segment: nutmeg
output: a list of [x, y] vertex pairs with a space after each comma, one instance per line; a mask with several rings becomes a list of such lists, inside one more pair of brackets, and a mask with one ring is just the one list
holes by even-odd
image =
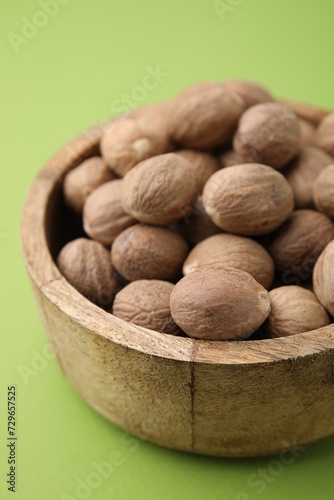
[[325, 152], [318, 148], [312, 147], [301, 148], [299, 153], [294, 160], [293, 159], [283, 172], [292, 188], [294, 193], [295, 207], [300, 209], [309, 208], [313, 208], [313, 195], [312, 190], [314, 182], [324, 167], [333, 163], [333, 159]]
[[198, 196], [198, 197], [191, 212], [182, 219], [176, 223], [176, 230], [180, 232], [184, 236], [186, 240], [192, 244], [196, 244], [205, 239], [215, 234], [221, 233], [222, 231], [219, 227], [215, 225], [205, 210], [203, 204], [202, 196]]
[[280, 99], [279, 102], [291, 109], [298, 117], [311, 122], [314, 126], [318, 126], [325, 116], [329, 115], [329, 111], [316, 106], [310, 104], [292, 100], [284, 100]]
[[306, 146], [311, 146], [314, 142], [315, 131], [316, 129], [314, 125], [312, 123], [305, 120], [299, 117], [300, 132], [301, 146], [308, 147]]
[[278, 228], [287, 218], [293, 210], [293, 194], [290, 186], [282, 174], [270, 167], [258, 164], [243, 164], [222, 169], [211, 176], [204, 187], [203, 194], [203, 201], [205, 209], [215, 224], [222, 229], [228, 232], [244, 235], [259, 235], [268, 233]]
[[321, 122], [318, 127], [316, 131], [314, 141], [315, 145], [321, 148], [333, 157], [334, 157], [334, 111], [325, 117]]
[[241, 157], [244, 163], [248, 162], [261, 163], [265, 164], [277, 169], [281, 169], [285, 165], [296, 155], [300, 147], [300, 129], [297, 116], [290, 110], [286, 107], [277, 103], [263, 103], [251, 107], [241, 117], [233, 142], [233, 146], [235, 150]]
[[76, 213], [81, 214], [86, 199], [91, 192], [101, 185], [116, 178], [115, 174], [111, 172], [104, 160], [100, 157], [95, 156], [84, 161], [78, 166], [67, 173], [64, 182], [64, 195], [66, 204], [76, 212]]
[[270, 302], [268, 292], [251, 276], [242, 270], [220, 267], [222, 268], [204, 268], [187, 275], [176, 284], [171, 295], [171, 313], [174, 320], [186, 334], [197, 339], [218, 340], [228, 340], [245, 339], [255, 332], [266, 319], [270, 312]]
[[324, 168], [314, 183], [313, 188], [313, 198], [316, 209], [333, 219], [334, 217], [334, 163]]
[[265, 330], [269, 338], [286, 337], [318, 329], [323, 327], [331, 323], [331, 319], [323, 306], [319, 302], [314, 293], [304, 288], [297, 286], [283, 286], [269, 291], [271, 306], [271, 312], [265, 326]]
[[170, 311], [170, 296], [173, 289], [174, 285], [165, 281], [153, 280], [139, 280], [129, 284], [120, 291], [116, 296], [113, 306], [113, 314], [118, 317], [124, 320], [142, 327], [157, 331], [164, 334], [179, 335], [182, 333], [180, 329], [173, 320]]
[[334, 241], [331, 241], [324, 249], [316, 263], [313, 274], [313, 285], [314, 291], [319, 301], [332, 316], [334, 316], [334, 245]]
[[171, 105], [171, 101], [163, 101], [151, 104], [135, 110], [132, 115], [140, 125], [144, 127], [153, 131], [157, 135], [165, 141], [166, 145], [166, 152], [171, 152], [174, 148], [172, 141], [169, 135], [168, 126], [168, 119], [170, 111]]
[[114, 241], [111, 252], [113, 265], [122, 277], [129, 281], [144, 279], [154, 279], [170, 281], [177, 280], [181, 275], [183, 263], [189, 251], [188, 245], [181, 235], [165, 227], [158, 227], [138, 224], [123, 231]]
[[57, 262], [59, 269], [69, 283], [83, 295], [98, 306], [105, 308], [109, 308], [113, 302], [115, 295], [121, 288], [121, 283], [114, 274], [109, 251], [104, 246], [97, 242], [83, 238], [79, 238], [67, 243], [62, 249], [58, 257]]
[[325, 215], [313, 210], [295, 210], [287, 220], [272, 236], [268, 245], [268, 249], [274, 260], [276, 266], [279, 272], [283, 273], [283, 281], [295, 277], [305, 280], [311, 277], [314, 265], [319, 256], [325, 247], [334, 237], [334, 223]]
[[193, 248], [186, 259], [183, 266], [183, 272], [185, 276], [204, 267], [230, 267], [242, 270], [248, 272], [259, 283], [265, 288], [269, 289], [273, 282], [275, 270], [272, 258], [262, 245], [251, 239], [226, 233], [212, 236], [202, 241]]
[[84, 231], [92, 238], [106, 246], [111, 246], [115, 238], [125, 229], [139, 222], [124, 211], [122, 204], [122, 188], [123, 180], [119, 179], [107, 183], [101, 186], [90, 194], [85, 203], [83, 213]]
[[223, 82], [224, 84], [229, 90], [234, 92], [240, 96], [244, 101], [247, 107], [247, 108], [255, 105], [260, 103], [269, 102], [274, 100], [272, 96], [267, 89], [263, 86], [255, 82], [244, 79], [231, 79]]
[[176, 221], [190, 212], [197, 195], [198, 190], [193, 167], [184, 158], [174, 153], [170, 153], [162, 155], [156, 156], [142, 162], [126, 174], [123, 181], [122, 200], [124, 209], [130, 214], [141, 222], [158, 225], [166, 225]]
[[221, 168], [221, 166], [218, 160], [214, 155], [204, 152], [193, 150], [187, 149], [183, 149], [175, 152], [190, 163], [189, 164], [193, 167], [195, 179], [197, 183], [198, 193], [201, 194], [204, 186], [209, 177], [215, 172]]
[[226, 167], [238, 165], [243, 164], [244, 162], [241, 157], [232, 147], [233, 146], [227, 146], [220, 151], [219, 155], [219, 159], [221, 167], [225, 168]]
[[176, 143], [185, 148], [202, 149], [211, 149], [226, 144], [232, 137], [237, 127], [238, 120], [245, 108], [245, 104], [243, 100], [240, 96], [226, 88], [223, 84], [214, 82], [206, 82], [193, 85], [185, 90], [175, 98], [171, 106], [169, 121], [169, 130], [172, 137]]
[[164, 137], [160, 136], [134, 118], [125, 118], [121, 120], [116, 120], [105, 130], [100, 144], [102, 156], [112, 171], [122, 177], [132, 168], [138, 163], [152, 156], [164, 153], [167, 149], [167, 145]]

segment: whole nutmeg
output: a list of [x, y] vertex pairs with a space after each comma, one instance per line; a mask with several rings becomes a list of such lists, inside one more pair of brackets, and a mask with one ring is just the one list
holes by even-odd
[[166, 142], [168, 151], [172, 151], [174, 149], [169, 136], [168, 125], [168, 119], [170, 111], [171, 105], [171, 101], [162, 101], [139, 108], [134, 111], [132, 116], [137, 120], [140, 125], [144, 127], [154, 131], [159, 137], [164, 138], [165, 142]]
[[180, 329], [173, 320], [170, 311], [170, 296], [173, 289], [174, 285], [165, 281], [153, 280], [139, 280], [129, 284], [120, 291], [116, 296], [113, 306], [113, 314], [118, 317], [124, 320], [142, 327], [157, 331], [164, 334], [179, 335], [182, 333]]
[[321, 122], [315, 133], [314, 141], [315, 145], [321, 148], [333, 157], [334, 157], [334, 111], [325, 117]]
[[331, 218], [334, 218], [334, 163], [324, 168], [314, 183], [313, 188], [313, 197], [314, 203], [317, 209]]
[[189, 247], [181, 235], [165, 227], [158, 227], [139, 224], [126, 229], [114, 241], [111, 252], [112, 260], [114, 266], [122, 277], [129, 281], [145, 279], [154, 279], [170, 281], [177, 280], [181, 275], [183, 263], [189, 251]]
[[332, 316], [334, 316], [334, 241], [331, 241], [324, 249], [316, 263], [313, 274], [313, 285], [314, 291], [319, 301]]
[[175, 152], [183, 158], [189, 162], [189, 164], [193, 167], [194, 171], [195, 181], [196, 179], [199, 194], [201, 194], [204, 186], [209, 177], [215, 172], [221, 168], [221, 166], [218, 160], [214, 155], [204, 152], [194, 150], [186, 149]]
[[297, 101], [289, 100], [279, 100], [280, 103], [286, 106], [294, 112], [298, 117], [307, 121], [311, 123], [315, 126], [318, 126], [322, 119], [329, 114], [329, 111], [313, 105]]
[[323, 306], [319, 302], [314, 293], [304, 288], [297, 286], [283, 286], [269, 291], [271, 306], [271, 312], [266, 323], [265, 328], [268, 338], [286, 337], [318, 329], [323, 327], [331, 323], [331, 319]]
[[148, 158], [165, 152], [167, 148], [165, 138], [161, 137], [152, 130], [133, 118], [125, 118], [125, 119], [113, 121], [105, 131], [102, 137], [100, 145], [102, 156], [112, 171], [122, 177], [132, 168], [140, 162]]
[[244, 163], [248, 162], [261, 163], [272, 166], [273, 168], [280, 169], [290, 161], [297, 153], [300, 148], [300, 130], [298, 118], [292, 110], [278, 103], [263, 103], [251, 107], [241, 117], [237, 131], [234, 137], [233, 143], [235, 151], [240, 155]]
[[244, 162], [241, 157], [232, 147], [233, 146], [229, 146], [224, 148], [222, 148], [224, 149], [220, 152], [219, 157], [220, 164], [222, 168], [238, 165], [245, 163]]
[[287, 218], [293, 210], [293, 194], [290, 186], [282, 174], [270, 167], [258, 164], [245, 164], [225, 168], [212, 175], [205, 185], [203, 193], [203, 201], [205, 209], [215, 224], [222, 229], [228, 232], [244, 235], [259, 235], [268, 233], [278, 228]]
[[79, 238], [68, 243], [63, 247], [56, 261], [61, 272], [70, 284], [79, 292], [91, 301], [103, 308], [109, 308], [113, 302], [115, 295], [121, 288], [121, 283], [114, 274], [109, 251], [104, 246], [97, 242], [83, 238]]
[[122, 204], [122, 187], [123, 181], [119, 179], [107, 183], [101, 186], [91, 193], [87, 199], [84, 206], [83, 215], [84, 230], [90, 237], [106, 246], [111, 246], [115, 238], [125, 229], [139, 222], [124, 211]]
[[300, 118], [299, 119], [300, 131], [300, 135], [301, 145], [307, 147], [307, 146], [311, 146], [314, 142], [315, 131], [316, 129], [314, 125], [312, 123]]
[[201, 242], [192, 249], [185, 261], [183, 267], [184, 276], [205, 267], [223, 267], [227, 268], [231, 267], [248, 272], [253, 278], [265, 288], [269, 289], [273, 282], [275, 270], [272, 258], [262, 245], [249, 238], [228, 234], [218, 234], [208, 238]]
[[123, 181], [122, 199], [123, 205], [126, 211], [141, 222], [158, 225], [166, 225], [176, 221], [190, 212], [197, 195], [198, 190], [193, 167], [184, 158], [174, 153], [169, 153], [154, 157], [142, 162], [126, 174]]
[[175, 98], [171, 106], [169, 121], [169, 128], [170, 134], [176, 143], [186, 148], [201, 149], [211, 149], [226, 144], [232, 137], [237, 127], [238, 120], [245, 108], [245, 104], [242, 98], [235, 93], [227, 89], [223, 84], [214, 82], [206, 82], [193, 85], [185, 90]]
[[76, 212], [76, 213], [81, 214], [86, 199], [91, 192], [101, 185], [116, 178], [115, 174], [111, 172], [104, 160], [100, 157], [95, 156], [84, 161], [78, 166], [69, 172], [66, 176], [64, 182], [64, 195], [66, 204]]
[[326, 153], [319, 148], [311, 147], [301, 148], [299, 153], [296, 157], [287, 167], [284, 172], [287, 179], [293, 190], [295, 203], [296, 208], [313, 208], [313, 195], [312, 191], [314, 182], [324, 167], [333, 163], [333, 159]]
[[261, 103], [269, 102], [274, 100], [272, 96], [266, 88], [259, 84], [255, 82], [244, 79], [229, 79], [231, 80], [224, 81], [224, 85], [231, 91], [236, 93], [243, 99], [246, 104], [247, 108], [255, 105]]
[[174, 320], [186, 334], [193, 338], [212, 340], [226, 340], [245, 339], [255, 332], [266, 319], [270, 312], [270, 302], [268, 292], [251, 276], [240, 269], [222, 268], [204, 268], [187, 275], [176, 284], [171, 295], [171, 313]]
[[283, 225], [272, 236], [268, 245], [268, 249], [272, 256], [278, 271], [284, 273], [283, 278], [289, 285], [291, 278], [296, 278], [299, 285], [299, 280], [305, 280], [311, 277], [314, 266], [319, 256], [325, 247], [334, 237], [334, 223], [325, 215], [313, 210], [295, 210]]
[[216, 226], [204, 209], [202, 196], [198, 196], [198, 197], [192, 210], [188, 215], [176, 223], [176, 230], [180, 232], [184, 236], [186, 240], [192, 244], [196, 244], [205, 239], [215, 234], [222, 233], [221, 229]]

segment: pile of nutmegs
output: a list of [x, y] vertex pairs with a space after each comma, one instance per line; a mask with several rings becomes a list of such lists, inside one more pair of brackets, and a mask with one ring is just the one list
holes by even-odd
[[224, 83], [205, 82], [191, 86], [173, 100], [152, 105], [116, 119], [105, 128], [100, 146], [101, 156], [89, 158], [68, 173], [64, 181], [64, 196], [66, 204], [83, 218], [83, 227], [87, 237], [68, 242], [58, 255], [58, 266], [68, 282], [91, 301], [123, 320], [163, 333], [212, 340], [283, 337], [317, 329], [331, 323], [334, 315], [334, 165], [334, 113], [301, 103], [275, 100], [264, 87], [246, 80], [231, 80]]

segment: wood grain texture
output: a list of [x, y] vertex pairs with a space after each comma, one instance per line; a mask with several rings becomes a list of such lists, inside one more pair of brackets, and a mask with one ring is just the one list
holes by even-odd
[[100, 309], [82, 296], [63, 278], [55, 264], [54, 259], [61, 243], [54, 229], [58, 219], [61, 201], [60, 189], [65, 173], [86, 158], [97, 152], [101, 133], [101, 126], [85, 133], [61, 150], [44, 168], [33, 183], [25, 204], [21, 228], [23, 254], [45, 330], [63, 372], [81, 396], [95, 409], [116, 424], [139, 437], [165, 446], [198, 453], [221, 456], [255, 456], [275, 453], [286, 447], [309, 443], [334, 433], [334, 325], [292, 337], [259, 341], [211, 342], [165, 335], [129, 324]]

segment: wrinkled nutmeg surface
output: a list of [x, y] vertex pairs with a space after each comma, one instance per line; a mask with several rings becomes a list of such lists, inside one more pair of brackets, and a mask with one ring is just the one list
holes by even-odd
[[334, 217], [334, 164], [325, 167], [317, 178], [313, 186], [313, 198], [316, 209], [333, 219]]
[[259, 235], [268, 233], [278, 228], [287, 218], [293, 210], [293, 194], [290, 186], [282, 174], [270, 167], [258, 164], [245, 164], [225, 168], [212, 175], [205, 185], [203, 192], [203, 203], [205, 209], [215, 224], [222, 229], [228, 232], [244, 235]]
[[106, 246], [111, 246], [115, 238], [125, 229], [139, 222], [124, 211], [122, 204], [122, 180], [118, 179], [107, 183], [101, 186], [90, 194], [85, 203], [83, 213], [83, 220], [85, 232], [93, 239], [101, 243]]
[[57, 261], [58, 266], [61, 272], [70, 284], [91, 301], [103, 308], [109, 308], [113, 302], [115, 295], [121, 288], [121, 284], [114, 274], [110, 257], [110, 253], [101, 243], [83, 238], [79, 238], [70, 242], [64, 246], [59, 255]]
[[215, 225], [205, 210], [203, 204], [202, 196], [198, 196], [198, 197], [191, 212], [187, 216], [176, 223], [177, 229], [185, 238], [190, 244], [196, 244], [205, 239], [215, 234], [221, 233], [222, 231], [219, 227]]
[[238, 121], [245, 108], [245, 104], [242, 98], [235, 93], [229, 90], [222, 83], [208, 82], [204, 82], [193, 85], [185, 90], [175, 98], [171, 106], [169, 121], [169, 128], [170, 134], [176, 143], [186, 148], [201, 149], [211, 149], [225, 144], [231, 139], [236, 129]]
[[103, 184], [116, 178], [115, 174], [111, 172], [104, 160], [100, 157], [93, 157], [84, 161], [78, 166], [69, 172], [68, 173], [65, 178], [63, 187], [66, 204], [73, 209], [76, 213], [81, 214], [86, 199], [92, 191]]
[[231, 79], [224, 82], [224, 84], [229, 90], [234, 92], [238, 94], [244, 101], [247, 107], [248, 108], [257, 104], [273, 101], [273, 97], [266, 88], [259, 84], [255, 82], [244, 79]]
[[314, 291], [318, 299], [328, 312], [334, 317], [334, 241], [331, 241], [322, 252], [315, 266], [313, 274], [313, 285]]
[[176, 280], [181, 276], [183, 263], [189, 251], [188, 245], [181, 235], [167, 228], [138, 224], [123, 231], [114, 241], [111, 252], [112, 260], [114, 266], [122, 277], [129, 281], [144, 279], [154, 279], [172, 281]]
[[264, 247], [255, 241], [249, 238], [224, 233], [212, 236], [201, 242], [192, 249], [185, 261], [183, 267], [184, 276], [203, 267], [230, 267], [242, 270], [247, 272], [259, 283], [268, 290], [272, 284], [274, 277], [274, 263], [271, 257]]
[[179, 155], [174, 153], [167, 153], [169, 154], [159, 155], [142, 162], [126, 174], [123, 180], [122, 200], [124, 209], [130, 214], [141, 222], [158, 225], [166, 225], [176, 221], [190, 212], [195, 201], [198, 190], [193, 168], [186, 160]]
[[176, 284], [171, 295], [171, 313], [174, 320], [186, 334], [197, 339], [218, 340], [228, 340], [245, 339], [255, 332], [266, 319], [270, 312], [270, 302], [268, 293], [254, 278], [244, 271], [230, 268], [204, 268], [187, 275]]
[[315, 126], [318, 126], [319, 124], [329, 113], [328, 111], [316, 106], [310, 104], [297, 101], [289, 100], [282, 100], [282, 99], [278, 101], [293, 111], [298, 117], [303, 119], [311, 123]]
[[295, 206], [297, 208], [313, 208], [313, 184], [325, 166], [327, 166], [333, 163], [333, 159], [324, 151], [318, 148], [312, 147], [307, 147], [301, 149], [298, 155], [289, 164], [283, 172], [292, 188], [294, 194]]
[[121, 120], [116, 120], [105, 130], [100, 144], [102, 156], [112, 171], [122, 177], [133, 167], [138, 163], [152, 156], [164, 153], [167, 148], [165, 137], [161, 137], [145, 125], [132, 118], [125, 118]]
[[331, 323], [331, 319], [325, 309], [320, 303], [314, 293], [304, 288], [297, 286], [284, 286], [271, 290], [269, 293], [271, 304], [271, 312], [266, 323], [265, 328], [267, 334], [269, 338], [285, 337], [318, 329], [323, 327]]
[[197, 183], [198, 193], [201, 194], [203, 190], [205, 184], [209, 177], [215, 172], [221, 168], [221, 166], [217, 158], [211, 154], [194, 150], [187, 149], [183, 149], [176, 152], [183, 158], [188, 161], [192, 168], [193, 166], [195, 179]]
[[305, 279], [310, 278], [317, 259], [326, 246], [334, 237], [334, 224], [328, 217], [314, 210], [295, 210], [287, 220], [272, 236], [268, 249], [273, 258], [278, 271], [285, 274], [285, 278], [295, 275]]
[[235, 151], [240, 155], [244, 162], [255, 163], [261, 163], [272, 166], [273, 168], [280, 169], [290, 161], [297, 153], [300, 147], [300, 128], [298, 119], [294, 112], [282, 105], [277, 103], [265, 103], [253, 106], [246, 111], [241, 117], [236, 134], [233, 141]]
[[170, 311], [170, 295], [175, 285], [166, 281], [152, 280], [139, 280], [131, 283], [121, 290], [116, 296], [113, 307], [113, 314], [118, 317], [133, 324], [163, 333], [174, 335], [180, 335], [181, 331], [172, 318]]
[[318, 128], [317, 128], [314, 141], [316, 145], [324, 150], [334, 158], [334, 113], [330, 113], [322, 120]]

